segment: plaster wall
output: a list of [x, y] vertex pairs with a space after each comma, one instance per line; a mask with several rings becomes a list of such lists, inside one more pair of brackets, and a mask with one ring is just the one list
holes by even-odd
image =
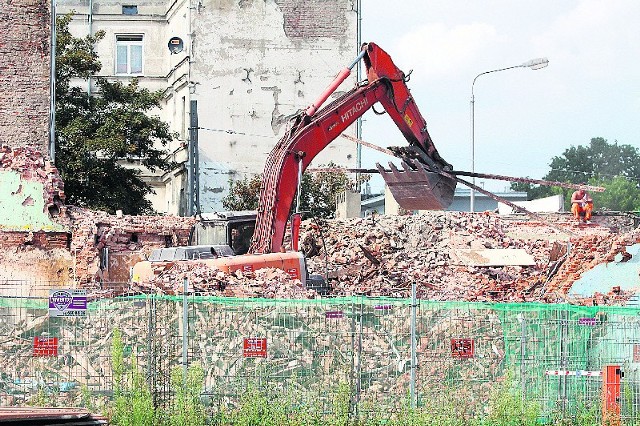
[[52, 221], [46, 211], [43, 195], [44, 187], [43, 183], [37, 181], [22, 179], [19, 173], [9, 170], [0, 170], [0, 229], [5, 230], [34, 231], [64, 231], [63, 226]]
[[[356, 37], [356, 14], [351, 1], [340, 0], [320, 1], [300, 1], [286, 0], [248, 1], [202, 0], [194, 14], [194, 61], [192, 65], [192, 78], [195, 89], [194, 97], [199, 102], [200, 196], [203, 212], [222, 210], [221, 198], [228, 192], [228, 181], [262, 172], [266, 157], [284, 132], [289, 118], [313, 102], [340, 70], [352, 61], [357, 54]], [[335, 141], [314, 160], [313, 165], [327, 164], [331, 161], [342, 166], [354, 167], [356, 163], [356, 145], [347, 141]], [[355, 85], [355, 77], [351, 77], [339, 87], [338, 92], [346, 91]]]

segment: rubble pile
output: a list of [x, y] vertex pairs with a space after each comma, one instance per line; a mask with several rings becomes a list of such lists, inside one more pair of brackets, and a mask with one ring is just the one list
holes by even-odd
[[[633, 223], [612, 225], [605, 219], [602, 225], [578, 226], [567, 214], [548, 215], [545, 220], [531, 219], [524, 215], [500, 216], [492, 213], [472, 214], [461, 212], [429, 212], [421, 215], [405, 216], [383, 216], [326, 221], [320, 224], [308, 221], [302, 224], [302, 246], [310, 272], [327, 277], [331, 296], [365, 295], [370, 296], [409, 297], [412, 283], [416, 281], [419, 298], [431, 300], [451, 300], [505, 302], [567, 302], [586, 304], [615, 304], [624, 302], [632, 293], [614, 289], [611, 293], [584, 300], [568, 299], [567, 292], [582, 273], [601, 263], [613, 261], [618, 253], [626, 253], [625, 247], [640, 241], [640, 232], [633, 229]], [[269, 269], [227, 275], [197, 261], [170, 263], [151, 280], [135, 290], [174, 294], [182, 293], [183, 278], [188, 278], [191, 292], [207, 295], [237, 297], [294, 298], [316, 298], [318, 293], [306, 289], [281, 270]], [[521, 249], [533, 257], [535, 264], [531, 266], [471, 266], [455, 261], [456, 250]], [[556, 252], [558, 248], [564, 249], [559, 256]]]
[[[520, 216], [515, 219], [487, 213], [481, 215], [456, 212], [430, 212], [422, 215], [406, 216], [383, 216], [374, 218], [327, 221], [321, 230], [311, 224], [305, 233], [303, 247], [308, 256], [309, 269], [321, 274], [327, 269], [333, 295], [362, 294], [372, 296], [409, 297], [412, 281], [417, 283], [418, 295], [422, 299], [515, 302], [558, 302], [566, 300], [566, 293], [581, 273], [600, 263], [610, 261], [627, 246], [640, 240], [640, 234], [636, 231], [613, 236], [610, 227], [594, 225], [587, 228], [579, 228], [565, 215], [550, 216], [547, 223]], [[522, 248], [535, 259], [535, 266], [500, 266], [488, 267], [457, 265], [452, 260], [452, 252], [459, 249], [480, 249], [485, 248]], [[553, 262], [550, 257], [554, 242], [572, 243], [568, 261]], [[610, 297], [603, 296], [602, 301], [613, 303], [625, 296], [621, 291]], [[565, 229], [573, 234], [562, 233], [559, 229]]]
[[[98, 280], [117, 281], [124, 282], [128, 281], [128, 268], [118, 268], [117, 262], [129, 265], [143, 259], [153, 248], [187, 245], [191, 228], [196, 219], [173, 216], [123, 216], [111, 215], [102, 211], [95, 211], [69, 206], [68, 215], [72, 223], [72, 232], [71, 251], [75, 253], [76, 263], [76, 274], [81, 282], [85, 284]], [[122, 276], [105, 275], [111, 271], [119, 271]], [[109, 252], [107, 256], [103, 251], [106, 247]]]
[[[501, 216], [491, 213], [427, 212], [419, 215], [401, 216], [383, 216], [325, 221], [321, 225], [308, 221], [302, 225], [302, 245], [310, 273], [324, 276], [330, 287], [330, 296], [355, 295], [408, 297], [415, 281], [421, 299], [516, 302], [564, 302], [573, 283], [585, 272], [602, 263], [629, 260], [628, 246], [640, 242], [637, 217], [599, 213], [594, 216], [592, 226], [578, 225], [569, 214], [546, 214], [533, 219], [522, 215]], [[52, 283], [73, 283], [108, 296], [115, 296], [131, 290], [175, 294], [182, 292], [182, 279], [188, 278], [192, 292], [214, 296], [284, 298], [316, 298], [318, 293], [307, 289], [283, 271], [272, 269], [226, 275], [202, 263], [194, 262], [173, 263], [161, 271], [150, 281], [133, 290], [129, 283], [129, 267], [148, 256], [154, 248], [188, 245], [196, 219], [171, 216], [131, 216], [115, 215], [64, 205], [65, 196], [63, 183], [56, 168], [38, 151], [30, 147], [11, 147], [0, 145], [0, 170], [19, 174], [21, 180], [11, 192], [11, 197], [17, 197], [17, 206], [34, 206], [33, 193], [26, 195], [25, 182], [34, 182], [43, 184], [44, 212], [48, 218], [40, 230], [31, 228], [30, 216], [25, 217], [27, 224], [23, 229], [0, 229], [0, 279], [7, 281], [28, 281], [34, 277]], [[460, 252], [487, 249], [520, 249], [533, 259], [534, 264], [499, 262], [490, 265], [460, 261]], [[599, 294], [577, 303], [592, 304], [610, 304], [624, 301], [631, 294], [614, 287], [610, 294]]]
[[184, 279], [188, 278], [189, 293], [202, 295], [247, 298], [280, 298], [303, 299], [318, 297], [316, 291], [303, 287], [299, 280], [293, 279], [285, 272], [279, 269], [269, 268], [245, 272], [239, 270], [231, 274], [226, 274], [199, 261], [186, 261], [169, 264], [167, 268], [152, 279], [141, 284], [136, 290], [168, 294], [182, 294], [184, 289]]
[[[573, 240], [571, 252], [563, 266], [549, 282], [549, 291], [565, 294], [570, 290], [573, 283], [585, 272], [592, 269], [600, 264], [614, 262], [617, 255], [621, 254], [621, 262], [627, 262], [631, 257], [625, 248], [640, 242], [640, 228], [617, 235], [613, 234], [603, 237], [597, 234], [586, 235]], [[623, 291], [615, 287], [607, 294], [596, 293], [591, 297], [572, 301], [587, 305], [603, 305], [614, 304], [622, 300], [626, 300], [633, 295], [635, 291]]]

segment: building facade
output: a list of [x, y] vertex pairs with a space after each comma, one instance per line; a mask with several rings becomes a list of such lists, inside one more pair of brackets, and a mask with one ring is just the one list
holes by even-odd
[[[84, 36], [103, 29], [107, 35], [96, 46], [102, 66], [100, 75], [115, 80], [128, 81], [135, 77], [142, 87], [164, 91], [164, 104], [157, 113], [179, 137], [169, 149], [171, 158], [181, 164], [179, 168], [164, 174], [145, 173], [145, 177], [155, 190], [152, 200], [154, 209], [162, 213], [188, 215], [197, 210], [208, 212], [222, 210], [222, 197], [228, 193], [229, 182], [262, 172], [267, 155], [285, 131], [289, 117], [313, 102], [339, 71], [358, 54], [358, 13], [356, 0], [244, 0], [232, 2], [224, 0], [149, 0], [143, 1], [99, 0], [58, 0], [57, 15], [73, 13], [70, 29], [75, 36]], [[351, 141], [334, 141], [313, 163], [319, 165], [331, 162], [347, 167], [357, 167], [357, 148]], [[336, 95], [351, 88], [357, 82], [355, 74], [338, 88]], [[94, 91], [91, 82], [76, 82]], [[190, 154], [190, 146], [198, 149]]]

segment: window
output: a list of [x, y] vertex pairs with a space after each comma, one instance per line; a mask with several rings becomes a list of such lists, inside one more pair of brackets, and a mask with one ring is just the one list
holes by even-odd
[[142, 74], [143, 36], [141, 35], [116, 35], [116, 74]]
[[137, 15], [138, 13], [137, 6], [135, 5], [123, 5], [122, 8], [122, 14], [125, 15]]

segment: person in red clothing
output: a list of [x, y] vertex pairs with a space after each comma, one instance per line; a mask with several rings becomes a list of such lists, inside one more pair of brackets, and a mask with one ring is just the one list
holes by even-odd
[[[583, 189], [579, 189], [573, 193], [571, 200], [572, 205], [571, 210], [574, 216], [574, 218], [580, 222], [582, 221], [585, 223], [590, 223], [593, 207], [593, 201], [589, 194]], [[581, 216], [585, 216], [582, 220]]]

